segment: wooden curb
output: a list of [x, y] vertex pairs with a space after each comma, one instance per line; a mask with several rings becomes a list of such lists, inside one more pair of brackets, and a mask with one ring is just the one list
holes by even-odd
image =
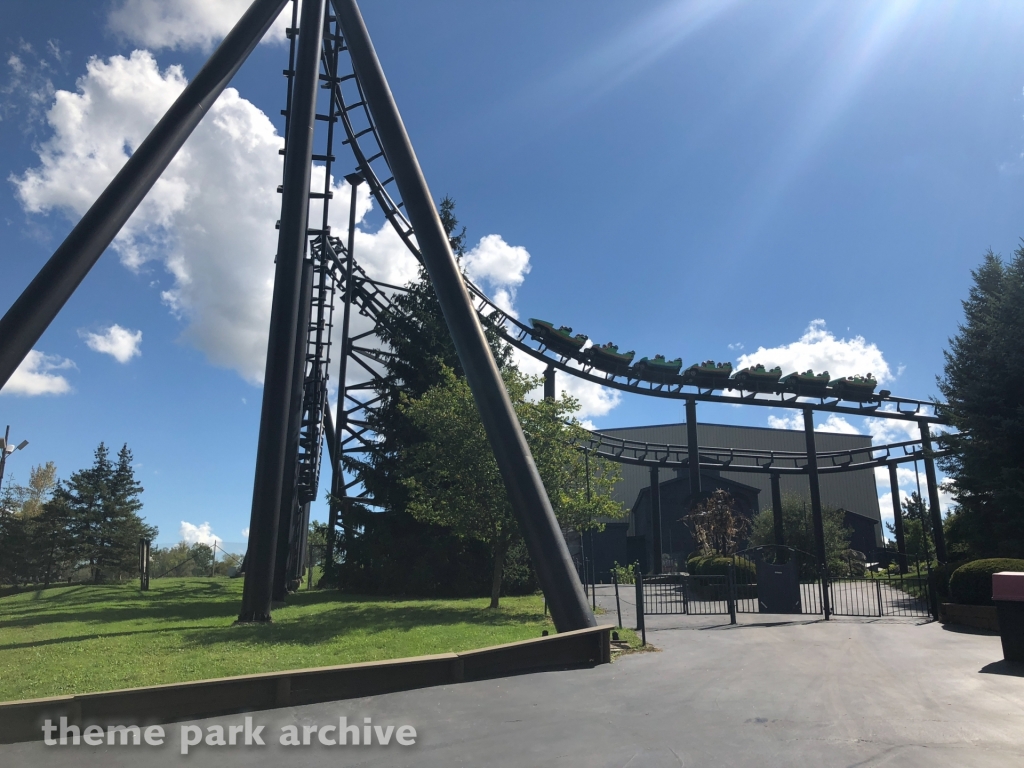
[[353, 698], [546, 670], [597, 665], [610, 662], [610, 624], [464, 652], [268, 673], [65, 696], [0, 703], [0, 744], [41, 740], [44, 720], [57, 723], [62, 716], [74, 725], [148, 725]]

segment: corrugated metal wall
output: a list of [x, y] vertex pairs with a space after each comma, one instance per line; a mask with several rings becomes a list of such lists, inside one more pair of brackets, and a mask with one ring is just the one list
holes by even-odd
[[[741, 448], [805, 452], [804, 435], [802, 431], [698, 423], [698, 443], [705, 448]], [[820, 475], [820, 486], [823, 505], [842, 508], [880, 523], [877, 489], [873, 469]], [[604, 433], [633, 440], [664, 444], [687, 445], [686, 423], [600, 430]], [[620, 468], [622, 477], [612, 494], [630, 510], [641, 489], [650, 485], [649, 468], [622, 464]], [[871, 437], [824, 432], [815, 432], [817, 452], [836, 451], [871, 447]], [[761, 508], [771, 507], [771, 478], [767, 473], [721, 472], [722, 477], [760, 489]], [[783, 476], [780, 483], [782, 493], [809, 498], [807, 476]], [[663, 468], [659, 474], [662, 482], [674, 476], [675, 471]]]

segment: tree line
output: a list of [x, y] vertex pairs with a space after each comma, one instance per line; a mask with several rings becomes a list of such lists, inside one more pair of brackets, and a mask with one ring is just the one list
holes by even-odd
[[158, 531], [140, 516], [142, 487], [134, 475], [132, 452], [125, 444], [113, 459], [104, 443], [100, 443], [95, 452], [92, 466], [72, 473], [67, 480], [58, 480], [56, 466], [51, 462], [32, 468], [28, 484], [23, 486], [10, 481], [0, 492], [0, 582], [14, 585], [39, 584], [44, 586], [63, 581], [88, 581], [94, 583], [123, 580], [138, 574], [138, 544], [140, 538], [154, 539]]

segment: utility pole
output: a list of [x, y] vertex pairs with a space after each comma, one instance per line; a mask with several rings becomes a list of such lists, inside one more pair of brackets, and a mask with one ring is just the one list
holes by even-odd
[[11, 445], [10, 440], [10, 425], [7, 425], [4, 438], [0, 443], [0, 490], [2, 490], [4, 473], [7, 457], [16, 451], [24, 449], [29, 444], [26, 439], [16, 446]]

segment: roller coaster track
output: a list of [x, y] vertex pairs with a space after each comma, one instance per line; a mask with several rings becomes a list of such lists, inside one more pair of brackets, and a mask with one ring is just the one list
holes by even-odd
[[[769, 385], [750, 392], [734, 376], [710, 382], [689, 374], [651, 374], [640, 366], [625, 366], [613, 371], [598, 368], [587, 346], [569, 350], [543, 328], [527, 324], [497, 305], [483, 290], [466, 278], [466, 287], [481, 322], [495, 330], [505, 342], [549, 368], [597, 385], [639, 395], [678, 400], [788, 408], [917, 422], [921, 424], [946, 424], [940, 403], [894, 396], [886, 390], [853, 398], [831, 386], [813, 394]], [[331, 110], [317, 119], [327, 123], [331, 148], [335, 123], [340, 126], [345, 137], [339, 143], [349, 148], [374, 201], [410, 253], [422, 263], [413, 227], [404, 212], [394, 176], [337, 21], [329, 15], [321, 61], [321, 87], [331, 92]], [[369, 415], [381, 402], [380, 390], [390, 352], [376, 338], [376, 327], [397, 313], [391, 297], [409, 288], [378, 281], [368, 275], [352, 258], [351, 308], [370, 320], [374, 327], [339, 341], [349, 363], [347, 381], [339, 383], [338, 423], [340, 455], [334, 457], [339, 472], [346, 455], [370, 453], [376, 442]], [[322, 317], [310, 321], [310, 353], [307, 367], [299, 477], [303, 500], [316, 494], [321, 428], [313, 414], [326, 403], [326, 368], [329, 361], [330, 333], [325, 334]], [[646, 443], [591, 431], [579, 447], [591, 454], [625, 464], [685, 468], [690, 462], [687, 446]], [[700, 467], [736, 472], [806, 473], [806, 453], [706, 447], [700, 447]], [[329, 275], [335, 293], [345, 295], [347, 248], [331, 233], [326, 212], [331, 196], [330, 168], [337, 160], [332, 150], [313, 158], [327, 165], [328, 178], [323, 192], [312, 195], [324, 199], [324, 220], [320, 227], [310, 229], [312, 255], [318, 266], [318, 275]], [[922, 440], [835, 452], [817, 453], [819, 473], [864, 470], [926, 457]], [[374, 504], [365, 494], [351, 495], [360, 482], [354, 478], [343, 482], [344, 498]], [[329, 287], [319, 284], [319, 294], [325, 298]], [[324, 303], [314, 297], [314, 311]]]
[[[938, 403], [894, 396], [884, 390], [859, 401], [846, 401], [831, 390], [817, 397], [786, 391], [746, 391], [732, 379], [719, 386], [703, 386], [682, 376], [668, 377], [658, 381], [638, 373], [635, 367], [617, 372], [606, 372], [596, 368], [584, 349], [576, 354], [567, 354], [552, 349], [536, 328], [527, 325], [498, 306], [477, 286], [467, 279], [466, 286], [482, 320], [497, 330], [507, 343], [549, 366], [592, 383], [630, 393], [670, 399], [804, 409], [858, 416], [869, 416], [941, 424], [946, 423]], [[422, 261], [411, 224], [402, 212], [403, 204], [395, 199], [394, 179], [360, 86], [347, 57], [338, 57], [338, 71], [333, 73], [335, 105], [346, 137], [343, 143], [350, 147], [360, 170], [378, 206], [412, 254]]]
[[[689, 466], [689, 453], [686, 445], [659, 444], [622, 438], [589, 430], [586, 438], [578, 443], [579, 447], [593, 455], [626, 464], [678, 468]], [[723, 448], [700, 446], [700, 464], [702, 468], [739, 472], [775, 472], [781, 474], [801, 474], [807, 471], [807, 455], [802, 452], [770, 450]], [[835, 451], [817, 452], [819, 472], [825, 474], [838, 472], [864, 470], [923, 459], [925, 454], [921, 440], [911, 440], [888, 444]], [[378, 326], [387, 323], [399, 313], [391, 301], [391, 295], [407, 289], [374, 280], [356, 263], [353, 270], [352, 298], [360, 313]], [[356, 351], [358, 357], [370, 358], [359, 361], [366, 373], [374, 374], [373, 363], [385, 363], [390, 353], [384, 350], [361, 346]], [[335, 255], [333, 265], [335, 279], [341, 283], [345, 280], [344, 263]], [[350, 438], [355, 448], [367, 444], [365, 437]], [[932, 457], [944, 454], [933, 452]]]

